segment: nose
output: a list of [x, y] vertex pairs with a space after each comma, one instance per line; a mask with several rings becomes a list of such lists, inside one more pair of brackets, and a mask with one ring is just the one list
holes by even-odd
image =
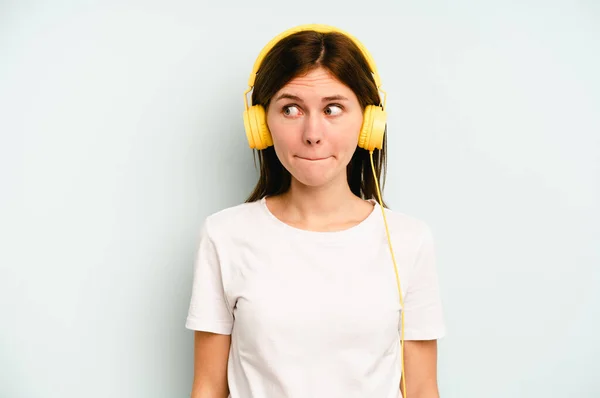
[[313, 114], [306, 118], [303, 137], [304, 141], [307, 145], [316, 145], [321, 143], [323, 138], [323, 126], [321, 118], [317, 115]]

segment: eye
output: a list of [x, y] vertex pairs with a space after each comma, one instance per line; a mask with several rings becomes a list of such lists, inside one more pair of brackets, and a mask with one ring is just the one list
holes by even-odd
[[333, 104], [335, 105], [330, 105], [326, 108], [325, 113], [328, 115], [334, 116], [338, 115], [342, 112], [343, 108], [342, 109], [341, 105]]
[[296, 105], [288, 105], [283, 107], [282, 111], [285, 116], [288, 116], [293, 117], [298, 115], [299, 111]]

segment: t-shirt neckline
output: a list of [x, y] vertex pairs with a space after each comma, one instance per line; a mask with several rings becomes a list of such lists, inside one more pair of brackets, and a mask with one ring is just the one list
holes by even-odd
[[371, 233], [372, 229], [377, 225], [377, 220], [381, 219], [381, 209], [379, 203], [374, 199], [368, 199], [367, 201], [373, 204], [373, 209], [369, 215], [360, 222], [346, 229], [335, 231], [314, 231], [298, 228], [284, 222], [275, 216], [268, 208], [266, 202], [267, 197], [264, 197], [258, 202], [264, 214], [270, 223], [280, 231], [277, 232], [289, 234], [294, 237], [314, 241], [318, 243], [323, 243], [332, 244], [348, 242], [350, 240], [362, 237], [364, 238], [366, 233]]

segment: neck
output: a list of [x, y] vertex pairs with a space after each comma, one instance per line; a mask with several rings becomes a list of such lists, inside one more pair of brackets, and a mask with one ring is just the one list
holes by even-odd
[[310, 187], [302, 184], [293, 178], [289, 191], [282, 195], [282, 199], [284, 210], [286, 217], [295, 220], [310, 224], [334, 223], [337, 221], [348, 217], [348, 213], [355, 214], [358, 206], [364, 205], [363, 200], [353, 194], [345, 178], [323, 187]]

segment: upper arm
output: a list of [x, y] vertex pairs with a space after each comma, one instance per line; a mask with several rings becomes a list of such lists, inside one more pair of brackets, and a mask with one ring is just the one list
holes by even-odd
[[408, 398], [439, 398], [437, 382], [437, 340], [445, 335], [445, 328], [437, 270], [435, 245], [433, 234], [429, 226], [425, 225], [421, 241], [416, 254], [414, 265], [411, 272], [404, 300], [405, 323], [404, 360], [407, 394], [403, 394]]
[[228, 398], [229, 392], [227, 378], [227, 366], [231, 339], [230, 335], [219, 334], [208, 332], [194, 331], [194, 374], [191, 398]]
[[217, 249], [217, 245], [210, 233], [207, 220], [202, 229], [194, 266], [191, 297], [186, 323], [186, 327], [194, 331], [194, 374], [191, 398], [228, 398], [227, 368], [233, 323], [233, 309], [227, 296], [225, 287], [227, 283], [226, 273]]
[[402, 394], [408, 398], [416, 398], [420, 397], [427, 398], [438, 398], [439, 396], [437, 381], [437, 340], [424, 340], [420, 341], [404, 341], [404, 360], [407, 394]]

